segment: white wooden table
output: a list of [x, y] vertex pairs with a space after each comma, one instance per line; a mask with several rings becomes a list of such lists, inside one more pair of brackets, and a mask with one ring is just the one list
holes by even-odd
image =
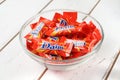
[[[119, 69], [120, 63], [120, 57], [119, 55], [120, 47], [120, 0], [5, 0], [3, 3], [3, 0], [0, 0], [0, 80], [119, 80], [120, 78], [120, 67]], [[90, 60], [85, 64], [84, 64], [76, 69], [69, 71], [56, 71], [48, 70], [43, 66], [39, 64], [26, 55], [20, 45], [18, 37], [20, 28], [25, 22], [28, 19], [32, 16], [36, 14], [45, 10], [54, 9], [59, 9], [57, 8], [68, 9], [72, 9], [81, 11], [93, 16], [94, 17], [100, 22], [104, 30], [105, 36], [105, 38], [101, 48], [96, 56]]]

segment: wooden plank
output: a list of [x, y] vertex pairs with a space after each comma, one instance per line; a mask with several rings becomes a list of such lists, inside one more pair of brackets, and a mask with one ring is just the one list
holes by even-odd
[[5, 4], [0, 5], [0, 29], [1, 27], [0, 32], [0, 49], [16, 34], [20, 29], [22, 25], [23, 23], [24, 25], [24, 22], [32, 16], [34, 15], [42, 9], [45, 5], [51, 1], [52, 0], [17, 0], [19, 1], [15, 0], [8, 0], [3, 3]]
[[32, 59], [26, 54], [25, 53], [22, 48], [19, 42], [18, 35], [1, 53], [0, 56], [0, 80], [35, 80], [44, 72], [45, 68], [44, 66], [38, 63]]
[[[119, 0], [101, 0], [101, 1], [92, 13], [91, 15], [95, 17], [101, 24], [104, 30], [105, 36], [103, 43], [100, 50], [96, 53], [95, 57], [94, 57], [84, 64], [80, 66], [76, 69], [69, 71], [58, 71], [48, 70], [44, 76], [43, 76], [41, 80], [48, 80], [46, 79], [55, 80], [89, 80], [103, 80], [108, 71], [107, 71], [111, 63], [114, 59], [116, 54], [118, 54], [118, 51], [120, 47], [120, 36], [117, 35], [120, 34], [119, 29], [120, 31], [120, 27], [117, 26], [120, 26], [120, 18], [119, 13], [120, 15], [119, 8]], [[86, 5], [88, 4], [83, 4]]]
[[48, 6], [47, 7], [45, 10], [54, 9], [71, 9], [84, 12], [87, 13], [91, 12], [90, 11], [93, 7], [99, 0], [68, 0], [70, 1], [66, 0], [55, 0]]

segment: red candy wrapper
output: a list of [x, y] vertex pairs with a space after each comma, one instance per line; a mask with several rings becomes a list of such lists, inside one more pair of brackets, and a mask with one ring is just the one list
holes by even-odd
[[74, 58], [82, 56], [90, 52], [91, 52], [94, 47], [102, 38], [102, 37], [99, 30], [96, 27], [92, 21], [91, 21], [88, 23], [84, 21], [82, 22], [77, 22], [77, 12], [63, 12], [63, 14], [58, 13], [56, 12], [52, 20], [46, 19], [48, 18], [40, 17], [39, 21], [32, 24], [30, 26], [32, 30], [25, 36], [26, 40], [26, 45], [27, 49], [34, 53], [35, 54], [40, 56], [46, 58], [54, 60], [62, 60]]
[[67, 57], [70, 56], [71, 51], [73, 47], [73, 43], [65, 43], [65, 41], [63, 42], [60, 41], [62, 40], [57, 41], [56, 39], [56, 41], [52, 41], [47, 39], [48, 40], [39, 39], [41, 40], [37, 39], [34, 39], [27, 41], [28, 42], [27, 45], [28, 45], [27, 48], [32, 51], [32, 50], [36, 50], [35, 51], [40, 53], [38, 54], [42, 53], [47, 54], [51, 54], [48, 52], [51, 51], [54, 53], [50, 53], [52, 54], [59, 55], [63, 57]]
[[86, 42], [81, 40], [77, 40], [67, 39], [67, 41], [65, 42], [72, 43], [73, 43], [73, 47], [72, 52], [80, 52], [83, 48], [84, 50], [85, 45], [86, 47]]
[[80, 24], [76, 26], [72, 25], [68, 25], [63, 27], [63, 26], [56, 27], [47, 31], [45, 35], [50, 36], [61, 36], [73, 34], [77, 34], [80, 35], [81, 33], [85, 33], [83, 34], [87, 35], [93, 32], [96, 27], [94, 26], [92, 22], [91, 21], [88, 25], [86, 22], [84, 22], [80, 23]]
[[[26, 40], [27, 39], [40, 38], [41, 38], [42, 34], [42, 31], [41, 31], [45, 25], [43, 22], [39, 22], [39, 23], [32, 24], [31, 28], [32, 26], [32, 31], [25, 36]], [[34, 26], [33, 27], [33, 25], [34, 25]]]
[[63, 12], [63, 15], [66, 19], [69, 25], [74, 25], [76, 23], [77, 19], [77, 12]]
[[40, 16], [39, 22], [43, 22], [45, 25], [46, 26], [49, 28], [52, 28], [56, 26], [56, 23], [55, 22], [45, 18], [41, 17]]
[[76, 32], [76, 30], [75, 26], [71, 25], [67, 25], [69, 26], [60, 27], [56, 27], [52, 29], [47, 31], [45, 35], [50, 36], [60, 36], [72, 34]]

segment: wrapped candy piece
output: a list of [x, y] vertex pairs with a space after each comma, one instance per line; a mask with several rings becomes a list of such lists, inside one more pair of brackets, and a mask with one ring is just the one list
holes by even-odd
[[65, 43], [64, 39], [62, 43], [62, 40], [56, 41], [58, 40], [54, 41], [48, 40], [47, 38], [47, 40], [32, 38], [34, 39], [28, 40], [27, 39], [27, 44], [26, 42], [28, 50], [32, 51], [36, 51], [38, 55], [38, 52], [40, 56], [40, 53], [43, 57], [43, 52], [45, 54], [49, 54], [50, 51], [52, 51], [52, 54], [58, 55], [63, 57], [67, 57], [70, 56], [71, 51], [73, 47], [73, 43]]
[[91, 20], [88, 25], [89, 25], [90, 30], [91, 34], [96, 28], [96, 27]]
[[57, 27], [70, 25], [74, 25], [76, 23], [77, 17], [77, 12], [63, 12], [63, 15], [62, 15], [59, 13], [55, 13], [54, 18], [53, 16], [53, 21], [57, 23], [58, 24]]
[[45, 42], [41, 45], [41, 49], [46, 49], [53, 50], [57, 50], [57, 54], [61, 56], [66, 57], [70, 56], [71, 51], [73, 46], [73, 43], [67, 43], [63, 44], [57, 43], [59, 44], [54, 44], [46, 42]]
[[65, 58], [70, 56], [71, 55], [71, 51], [73, 47], [73, 43], [66, 43], [64, 46], [68, 49], [62, 50], [51, 50], [51, 52], [47, 54], [55, 55], [57, 56], [55, 57], [60, 56]]
[[93, 39], [89, 44], [88, 49], [89, 52], [92, 50], [95, 45], [97, 41], [97, 39]]
[[50, 50], [32, 50], [31, 52], [39, 56], [46, 58], [48, 58], [48, 54], [45, 54], [50, 52]]
[[35, 39], [29, 39], [31, 40], [27, 39], [26, 41], [26, 45], [28, 50], [33, 51], [38, 47], [38, 44], [39, 40], [34, 38]]
[[79, 23], [79, 26], [69, 25], [63, 27], [59, 26], [61, 27], [56, 27], [47, 31], [45, 34], [45, 35], [50, 36], [59, 36], [63, 35], [66, 36], [64, 35], [76, 34], [77, 33], [79, 37], [79, 33], [81, 35], [82, 32], [84, 35], [85, 36], [93, 32], [96, 27], [94, 26], [93, 25], [91, 21], [89, 25], [84, 21], [84, 23], [83, 21], [80, 25]]
[[59, 50], [58, 50], [56, 51], [57, 50], [52, 51], [52, 54], [56, 54], [57, 52], [57, 54], [62, 56], [63, 57], [67, 56], [65, 57], [70, 56], [69, 51], [71, 51], [73, 49], [73, 45], [74, 43], [66, 38], [65, 36], [60, 36], [62, 37], [49, 37], [46, 39], [50, 42], [64, 43], [65, 43], [65, 46], [70, 46], [66, 48], [68, 49], [64, 50], [66, 51], [66, 55], [63, 51]]
[[35, 26], [31, 32], [30, 30], [30, 34], [29, 32], [25, 37], [26, 39], [39, 38], [41, 37], [40, 33], [42, 28], [46, 25], [42, 22], [40, 22], [39, 25], [35, 25], [36, 27]]
[[56, 26], [56, 23], [50, 20], [43, 17], [40, 17], [38, 22], [37, 22], [30, 24], [31, 29], [35, 29], [38, 25], [39, 27], [39, 25], [41, 22], [45, 24], [45, 26], [49, 27], [47, 28], [52, 28]]
[[92, 36], [92, 39], [90, 43], [89, 44], [88, 50], [91, 51], [96, 44], [100, 41], [102, 37], [98, 29], [96, 28], [93, 32], [91, 38]]
[[93, 31], [93, 35], [96, 36], [97, 41], [101, 40], [102, 37], [99, 30], [97, 28]]
[[62, 16], [64, 15], [60, 15], [62, 14], [56, 12], [54, 15], [53, 19], [51, 20], [54, 22], [59, 23], [60, 21], [60, 19], [64, 19], [64, 20], [66, 19]]
[[72, 52], [81, 52], [81, 50], [84, 50], [86, 45], [86, 42], [82, 40], [77, 40], [67, 39], [67, 41], [65, 42], [72, 43], [73, 43], [73, 47]]
[[63, 12], [63, 15], [59, 13], [55, 13], [54, 18], [53, 16], [53, 21], [57, 23], [59, 25], [56, 27], [62, 26], [73, 25], [77, 23], [76, 21], [77, 19], [77, 12]]
[[40, 17], [39, 22], [43, 22], [45, 25], [46, 26], [50, 28], [52, 28], [56, 26], [56, 22], [50, 20], [43, 17]]
[[[56, 41], [54, 41], [39, 39], [41, 40], [37, 40], [35, 44], [37, 45], [34, 47], [34, 50], [36, 50], [38, 52], [46, 50], [48, 50], [52, 51], [52, 50], [57, 52], [57, 56], [58, 55], [65, 57], [70, 56], [71, 51], [73, 47], [73, 43], [67, 43], [59, 41], [60, 42]], [[37, 43], [37, 41], [38, 41], [38, 42]], [[34, 45], [34, 44], [33, 43], [33, 45]], [[36, 48], [37, 49], [35, 49], [35, 48]]]
[[33, 38], [40, 38], [45, 37], [44, 33], [49, 29], [53, 27], [55, 27], [55, 22], [52, 21], [42, 17], [40, 17], [39, 22], [34, 23], [30, 25], [30, 26], [32, 30], [30, 33], [25, 36], [25, 38], [28, 38], [26, 39], [30, 38], [29, 39], [35, 37]]
[[52, 29], [47, 31], [45, 34], [45, 35], [50, 36], [60, 36], [65, 35], [63, 36], [71, 34], [76, 33], [77, 29], [76, 27], [72, 25], [67, 25], [69, 26], [60, 27], [56, 27]]
[[55, 13], [54, 18], [53, 16], [53, 21], [56, 22], [56, 27], [61, 27], [59, 26], [63, 27], [61, 26], [67, 26], [68, 24], [68, 23], [65, 17], [62, 15], [58, 13]]
[[59, 37], [47, 37], [46, 40], [50, 42], [55, 42], [62, 43], [66, 43], [67, 38], [65, 36], [61, 36]]
[[[36, 25], [32, 26], [32, 31], [31, 29], [30, 33], [28, 33], [25, 37], [26, 39], [39, 38], [44, 38], [45, 35], [44, 34], [48, 29], [47, 25], [46, 27], [45, 24], [42, 22], [38, 22]], [[33, 27], [34, 27], [34, 28], [33, 29]]]
[[35, 22], [35, 23], [30, 24], [31, 29], [35, 29], [38, 24], [39, 26], [39, 22]]
[[95, 27], [91, 21], [90, 21], [88, 25], [84, 20], [84, 23], [83, 21], [81, 25], [82, 27], [82, 32], [86, 34], [86, 35], [92, 33], [96, 27], [96, 25]]
[[77, 12], [63, 12], [63, 15], [67, 21], [69, 25], [74, 25], [76, 23], [77, 19]]
[[78, 40], [82, 40], [86, 38], [87, 35], [85, 33], [81, 32], [75, 32], [77, 33], [67, 35], [65, 36], [69, 39]]
[[68, 25], [68, 22], [64, 19], [60, 18], [59, 21], [58, 25], [56, 26], [58, 27], [62, 27], [63, 25], [63, 27]]

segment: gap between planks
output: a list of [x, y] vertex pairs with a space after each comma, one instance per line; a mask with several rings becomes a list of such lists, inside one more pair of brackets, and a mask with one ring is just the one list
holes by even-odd
[[116, 62], [117, 61], [120, 54], [120, 49], [115, 56], [115, 57], [109, 66], [104, 76], [103, 75], [103, 80], [108, 80], [108, 78]]
[[[87, 15], [90, 15], [96, 7], [100, 2], [102, 0], [98, 0], [91, 10], [89, 12]], [[86, 15], [82, 20], [84, 20], [88, 17]]]
[[45, 69], [41, 75], [39, 76], [37, 80], [40, 80], [46, 72], [47, 72], [48, 68], [45, 68]]

